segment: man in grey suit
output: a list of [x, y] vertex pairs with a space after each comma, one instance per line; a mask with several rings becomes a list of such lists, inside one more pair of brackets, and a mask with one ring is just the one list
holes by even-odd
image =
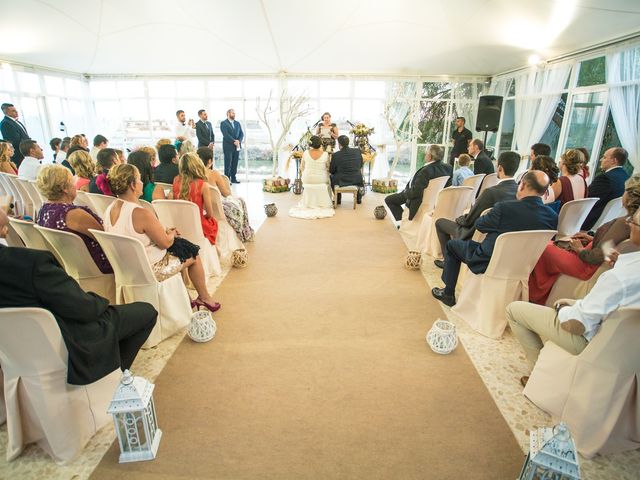
[[198, 148], [203, 147], [208, 147], [212, 149], [214, 148], [215, 136], [211, 122], [208, 121], [208, 116], [207, 112], [203, 109], [198, 111], [199, 120], [196, 124], [196, 134], [198, 141]]
[[[443, 254], [445, 252], [446, 244], [450, 239], [470, 240], [475, 231], [475, 222], [481, 216], [483, 211], [493, 207], [496, 202], [516, 199], [517, 184], [513, 178], [518, 168], [521, 156], [516, 152], [508, 151], [500, 154], [498, 161], [498, 184], [485, 190], [477, 199], [468, 213], [460, 216], [454, 221], [444, 218], [438, 219], [435, 224], [438, 237]], [[440, 268], [444, 268], [444, 261], [435, 259], [434, 264]]]

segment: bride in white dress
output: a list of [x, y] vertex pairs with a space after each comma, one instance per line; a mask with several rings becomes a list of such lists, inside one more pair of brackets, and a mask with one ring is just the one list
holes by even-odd
[[303, 191], [302, 199], [297, 206], [290, 209], [289, 215], [297, 218], [310, 219], [325, 218], [334, 216], [335, 212], [332, 206], [329, 183], [329, 155], [321, 147], [321, 139], [317, 136], [312, 136], [310, 140], [310, 148], [303, 153], [301, 164]]

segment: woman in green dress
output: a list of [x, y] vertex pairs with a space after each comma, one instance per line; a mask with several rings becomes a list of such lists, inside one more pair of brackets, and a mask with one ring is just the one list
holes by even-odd
[[142, 150], [138, 150], [133, 152], [129, 155], [127, 163], [136, 166], [140, 174], [143, 185], [143, 194], [140, 198], [149, 202], [158, 199], [166, 199], [166, 198], [163, 188], [153, 183], [153, 170], [151, 164], [151, 157], [148, 152]]

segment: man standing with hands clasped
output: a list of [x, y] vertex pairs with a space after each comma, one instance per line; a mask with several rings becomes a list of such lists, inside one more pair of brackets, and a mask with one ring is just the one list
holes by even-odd
[[214, 148], [215, 136], [211, 122], [208, 121], [208, 116], [207, 112], [203, 109], [198, 111], [199, 120], [196, 124], [196, 134], [198, 141], [198, 148], [203, 147], [208, 147], [212, 149]]
[[223, 136], [224, 174], [229, 178], [232, 183], [241, 183], [236, 179], [237, 168], [241, 146], [244, 135], [240, 123], [235, 120], [235, 111], [231, 109], [227, 111], [227, 119], [221, 122], [220, 128]]

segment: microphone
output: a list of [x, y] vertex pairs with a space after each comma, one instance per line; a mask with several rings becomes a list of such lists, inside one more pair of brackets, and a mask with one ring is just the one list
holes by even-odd
[[346, 123], [353, 128], [356, 126], [351, 122], [352, 121], [347, 120], [346, 119]]

